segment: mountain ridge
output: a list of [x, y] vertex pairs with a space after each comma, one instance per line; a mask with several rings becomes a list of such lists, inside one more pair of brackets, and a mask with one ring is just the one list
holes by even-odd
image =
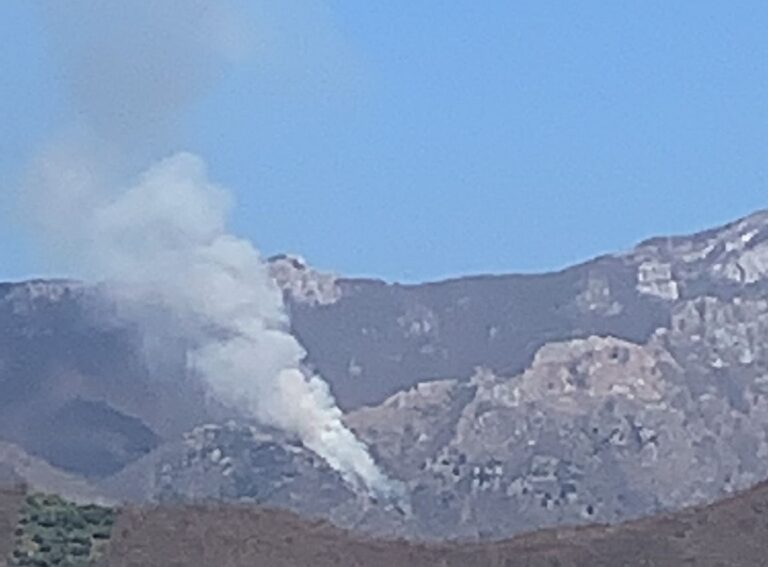
[[[336, 277], [309, 267], [302, 259], [284, 255], [269, 260], [276, 281], [284, 293], [293, 331], [307, 349], [306, 365], [326, 378], [352, 426], [387, 472], [406, 484], [412, 499], [413, 515], [404, 518], [374, 506], [361, 516], [357, 499], [338, 496], [319, 513], [340, 525], [372, 532], [436, 539], [448, 537], [497, 537], [565, 523], [616, 522], [716, 500], [768, 477], [768, 438], [761, 424], [768, 416], [768, 278], [768, 212], [761, 211], [718, 228], [687, 236], [647, 239], [625, 253], [609, 254], [554, 273], [474, 276], [419, 285], [404, 285]], [[39, 282], [0, 287], [0, 389], [13, 394], [0, 413], [0, 436], [53, 463], [67, 442], [88, 450], [95, 460], [68, 472], [94, 479], [100, 487], [133, 466], [149, 488], [140, 500], [161, 500], [164, 474], [181, 500], [199, 498], [202, 479], [217, 490], [205, 496], [238, 501], [254, 490], [259, 494], [284, 494], [278, 504], [309, 514], [314, 493], [302, 484], [281, 493], [282, 478], [248, 479], [236, 490], [198, 462], [186, 464], [166, 451], [184, 432], [207, 423], [219, 428], [230, 417], [211, 407], [184, 370], [182, 348], [172, 344], [162, 365], [149, 366], [138, 347], [141, 338], [115, 316], [96, 286]], [[248, 445], [246, 433], [233, 433], [235, 442], [209, 448], [237, 461], [241, 470], [268, 445]], [[102, 430], [85, 425], [96, 410], [110, 416]], [[317, 474], [289, 458], [284, 473]], [[62, 432], [59, 440], [43, 434], [52, 428]]]

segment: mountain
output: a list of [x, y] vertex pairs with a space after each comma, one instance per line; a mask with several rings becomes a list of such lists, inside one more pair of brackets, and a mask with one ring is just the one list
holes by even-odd
[[609, 255], [551, 274], [478, 276], [418, 285], [402, 285], [367, 279], [347, 279], [314, 270], [298, 257], [280, 256], [269, 260], [274, 278], [284, 291], [294, 331], [308, 351], [307, 364], [323, 374], [346, 412], [346, 421], [369, 445], [384, 469], [407, 486], [411, 506], [398, 511], [389, 503], [367, 502], [351, 492], [315, 455], [291, 440], [237, 421], [232, 424], [184, 374], [184, 345], [168, 342], [160, 364], [149, 365], [140, 333], [121, 321], [100, 289], [73, 282], [41, 281], [2, 285], [0, 298], [0, 437], [112, 496], [141, 501], [225, 499], [274, 505], [329, 519], [342, 526], [391, 535], [428, 538], [502, 537], [537, 528], [566, 524], [622, 521], [716, 500], [768, 478], [768, 254], [768, 212], [760, 212], [728, 225], [693, 235], [650, 239], [625, 252]]
[[[768, 270], [768, 212], [761, 212], [723, 227], [690, 236], [650, 239], [627, 253], [608, 255], [552, 274], [479, 276], [418, 285], [388, 284], [382, 281], [337, 279], [331, 292], [327, 277], [294, 261], [294, 269], [299, 275], [282, 279], [290, 300], [294, 331], [309, 351], [311, 360], [332, 385], [339, 401], [345, 409], [377, 404], [393, 394], [430, 378], [456, 378], [467, 380], [479, 365], [505, 375], [521, 373], [531, 362], [536, 352], [547, 343], [596, 335], [613, 337], [640, 343], [647, 341], [657, 328], [669, 327], [673, 309], [703, 296], [723, 300], [760, 297]], [[323, 288], [320, 299], [306, 289]]]

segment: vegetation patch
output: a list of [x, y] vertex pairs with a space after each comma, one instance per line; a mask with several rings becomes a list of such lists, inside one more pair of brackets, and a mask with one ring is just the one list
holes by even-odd
[[93, 565], [104, 553], [109, 542], [114, 521], [114, 513], [112, 509], [95, 505], [80, 506], [54, 495], [32, 494], [25, 499], [14, 534], [15, 538], [14, 548], [9, 565], [41, 567], [53, 566], [66, 567], [88, 567]]

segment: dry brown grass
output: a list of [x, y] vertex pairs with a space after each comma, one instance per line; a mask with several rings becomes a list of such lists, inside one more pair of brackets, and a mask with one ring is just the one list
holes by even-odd
[[[126, 509], [120, 512], [112, 534], [112, 542], [103, 566], [116, 567], [418, 567], [766, 567], [768, 561], [768, 483], [711, 507], [702, 507], [667, 516], [651, 518], [612, 527], [601, 526], [543, 531], [498, 542], [432, 545], [375, 540], [340, 530], [322, 522], [308, 521], [288, 512], [243, 506], [169, 506]], [[21, 490], [0, 491], [0, 566], [5, 567], [13, 542], [13, 533], [24, 496]]]
[[664, 517], [652, 518], [613, 527], [600, 526], [545, 531], [521, 536], [507, 541], [472, 544], [425, 545], [394, 541], [379, 541], [348, 533], [321, 522], [310, 522], [287, 512], [235, 506], [207, 506], [163, 507], [123, 510], [116, 523], [109, 558], [110, 567], [229, 567], [252, 566], [279, 567], [430, 567], [641, 567], [766, 567], [768, 559], [768, 485], [764, 485], [712, 507], [699, 508]]

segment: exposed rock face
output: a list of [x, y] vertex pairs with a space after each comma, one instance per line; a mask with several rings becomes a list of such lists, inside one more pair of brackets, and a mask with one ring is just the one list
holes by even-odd
[[[641, 346], [610, 338], [592, 338], [545, 346], [537, 354], [531, 367], [517, 377], [500, 377], [482, 370], [467, 384], [454, 381], [417, 389], [420, 399], [404, 405], [397, 396], [379, 408], [361, 410], [350, 416], [364, 438], [376, 446], [388, 467], [398, 467], [402, 477], [411, 479], [416, 523], [423, 535], [438, 537], [447, 533], [457, 537], [504, 534], [547, 525], [599, 520], [613, 521], [654, 511], [660, 506], [674, 507], [695, 500], [693, 484], [680, 490], [680, 473], [694, 461], [692, 432], [685, 430], [685, 409], [675, 407], [681, 371], [669, 354], [658, 346]], [[409, 449], [406, 445], [412, 436], [406, 435], [396, 450], [380, 435], [378, 415], [388, 407], [387, 421], [391, 430], [442, 432], [439, 442], [427, 445], [428, 433], [420, 433]], [[437, 423], [432, 409], [444, 404], [448, 406]]]
[[636, 342], [646, 341], [655, 329], [668, 324], [669, 306], [657, 297], [636, 292], [636, 267], [623, 259], [606, 257], [559, 273], [536, 276], [474, 277], [417, 286], [405, 286], [368, 280], [339, 280], [341, 298], [334, 303], [320, 308], [290, 301], [293, 330], [309, 351], [309, 360], [330, 381], [341, 406], [346, 409], [380, 403], [390, 396], [428, 379], [455, 378], [466, 381], [479, 365], [503, 374], [515, 374], [523, 371], [539, 348], [549, 342], [593, 335], [610, 335]]
[[[676, 288], [683, 297], [697, 294], [702, 287], [714, 288], [718, 285], [742, 284], [753, 284], [768, 275], [768, 211], [762, 211], [723, 227], [707, 231], [688, 237], [655, 238], [642, 243], [625, 257], [638, 265], [638, 289], [650, 293], [663, 289], [662, 296], [667, 295], [669, 299], [677, 299], [671, 291]], [[643, 289], [643, 284], [654, 284], [647, 289]]]
[[[408, 529], [428, 537], [501, 535], [538, 527], [586, 522], [613, 522], [709, 501], [768, 477], [765, 397], [749, 389], [752, 405], [737, 410], [722, 396], [707, 390], [699, 396], [688, 384], [686, 372], [665, 347], [667, 333], [660, 333], [644, 346], [602, 336], [548, 345], [538, 351], [531, 366], [519, 376], [505, 377], [481, 370], [467, 383], [452, 381], [423, 385], [408, 394], [398, 394], [380, 407], [356, 411], [350, 418], [363, 438], [375, 446], [385, 465], [408, 480], [413, 496], [414, 517]], [[395, 441], [396, 431], [406, 432]]]
[[[626, 292], [629, 285], [668, 314], [647, 336], [618, 338], [610, 331], [571, 340], [551, 340], [537, 349], [521, 372], [500, 373], [496, 367], [475, 373], [471, 379], [440, 382], [394, 396], [379, 407], [355, 411], [349, 419], [365, 439], [376, 447], [385, 462], [411, 481], [417, 529], [428, 535], [498, 535], [552, 524], [618, 520], [710, 501], [768, 477], [768, 438], [766, 434], [768, 383], [768, 286], [763, 271], [768, 215], [761, 213], [720, 229], [685, 238], [656, 239], [642, 244], [629, 253], [578, 267], [586, 274], [576, 280], [575, 300], [561, 311], [582, 313], [581, 325], [572, 330], [574, 337], [623, 313], [632, 303]], [[408, 433], [393, 442], [397, 430]], [[629, 270], [616, 269], [615, 259]], [[440, 316], [431, 325], [439, 328]]]
[[269, 259], [270, 274], [286, 295], [296, 302], [315, 306], [320, 305], [327, 305], [337, 302], [342, 293], [336, 283], [336, 277], [331, 274], [323, 273], [309, 267], [303, 259], [295, 256], [285, 255], [278, 255]]
[[675, 300], [679, 298], [679, 292], [678, 283], [673, 279], [672, 266], [670, 263], [662, 263], [655, 260], [649, 260], [641, 263], [638, 267], [638, 274], [637, 278], [638, 282], [636, 288], [640, 293], [652, 295], [668, 300]]
[[467, 404], [471, 401], [476, 388], [453, 380], [421, 383], [409, 391], [397, 394], [379, 406], [360, 410], [349, 415], [347, 421], [352, 428], [357, 429], [386, 463], [395, 476], [405, 479], [409, 478], [430, 458], [449, 442], [453, 435], [457, 421]]
[[588, 413], [595, 409], [595, 404], [613, 395], [646, 404], [660, 401], [664, 397], [666, 385], [662, 379], [664, 366], [676, 366], [674, 359], [664, 349], [638, 345], [610, 337], [599, 337], [593, 336], [586, 339], [547, 344], [537, 352], [530, 368], [525, 371], [511, 392], [493, 392], [493, 396], [516, 400], [518, 406], [521, 400], [542, 402], [581, 413]]
[[386, 397], [426, 379], [448, 377], [466, 380], [478, 365], [509, 376], [524, 371], [539, 348], [547, 343], [597, 335], [615, 337], [637, 343], [646, 343], [658, 328], [669, 328], [671, 312], [682, 302], [702, 297], [761, 299], [768, 287], [768, 212], [761, 212], [723, 227], [690, 236], [650, 239], [628, 252], [607, 256], [556, 273], [525, 276], [470, 277], [431, 284], [405, 286], [370, 280], [337, 280], [340, 298], [323, 308], [290, 301], [293, 329], [308, 349], [310, 360], [329, 379], [342, 406], [348, 409], [381, 403]]

